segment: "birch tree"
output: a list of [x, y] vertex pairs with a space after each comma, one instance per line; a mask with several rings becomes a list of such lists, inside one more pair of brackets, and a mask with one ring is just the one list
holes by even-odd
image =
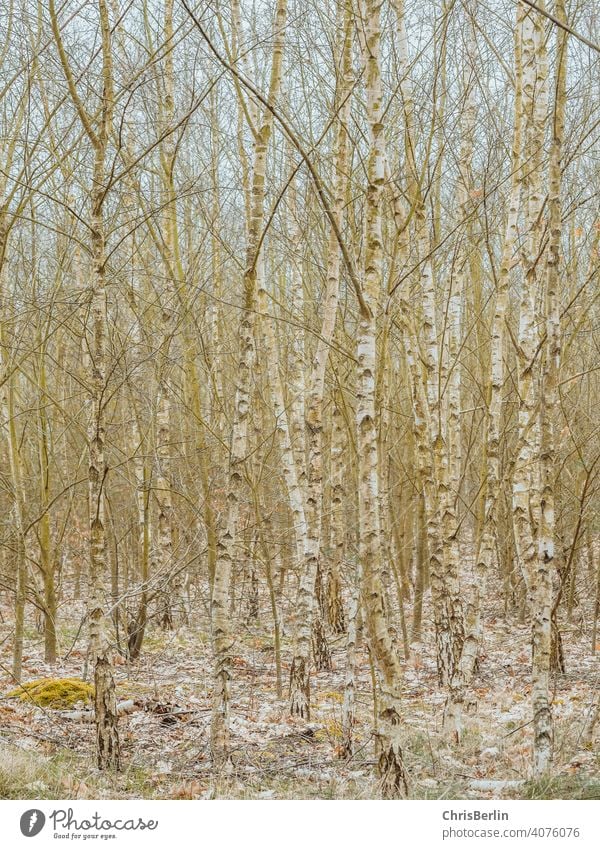
[[111, 651], [106, 632], [103, 578], [106, 568], [105, 515], [105, 488], [108, 469], [105, 459], [105, 416], [107, 371], [106, 352], [106, 325], [107, 321], [105, 265], [106, 261], [106, 239], [104, 225], [104, 207], [107, 189], [106, 158], [111, 131], [114, 105], [111, 34], [108, 8], [104, 0], [97, 0], [101, 35], [102, 91], [99, 118], [90, 115], [80, 97], [63, 41], [54, 2], [50, 1], [49, 8], [53, 34], [72, 102], [91, 147], [93, 159], [92, 177], [89, 193], [90, 213], [89, 224], [92, 267], [90, 285], [90, 323], [87, 327], [87, 346], [89, 354], [89, 422], [88, 426], [89, 492], [89, 554], [91, 593], [89, 609], [90, 651], [94, 672], [97, 762], [100, 769], [120, 769], [120, 747], [117, 723], [115, 688], [111, 662]]

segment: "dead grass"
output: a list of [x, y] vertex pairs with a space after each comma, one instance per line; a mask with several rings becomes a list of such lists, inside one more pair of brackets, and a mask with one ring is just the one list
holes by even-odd
[[[206, 638], [206, 623], [199, 622], [167, 634], [151, 626], [140, 661], [131, 665], [123, 663], [115, 667], [118, 697], [164, 701], [182, 708], [182, 718], [166, 726], [155, 713], [142, 711], [120, 719], [124, 772], [118, 776], [103, 775], [94, 768], [94, 727], [35, 706], [31, 699], [0, 701], [0, 726], [10, 749], [0, 769], [0, 796], [7, 798], [126, 798], [359, 799], [380, 798], [374, 772], [373, 714], [370, 671], [364, 641], [358, 653], [356, 756], [345, 764], [338, 755], [345, 658], [342, 639], [335, 644], [333, 672], [313, 674], [311, 723], [288, 716], [286, 698], [277, 699], [268, 615], [261, 624], [240, 627], [235, 647], [232, 710], [233, 767], [231, 774], [215, 776], [210, 762], [209, 729], [211, 699], [210, 646]], [[412, 780], [411, 796], [422, 799], [497, 798], [599, 798], [600, 760], [595, 751], [581, 746], [581, 730], [589, 707], [597, 664], [583, 639], [569, 644], [569, 674], [555, 680], [556, 753], [553, 780], [529, 782], [531, 764], [528, 629], [511, 622], [511, 641], [507, 648], [504, 622], [487, 628], [482, 662], [476, 682], [477, 712], [467, 718], [468, 726], [460, 748], [450, 742], [442, 730], [443, 694], [438, 687], [433, 652], [419, 650], [405, 666], [404, 753]], [[71, 680], [82, 673], [85, 639], [54, 670], [42, 663], [42, 643], [28, 645], [24, 671], [25, 678]], [[284, 680], [288, 673], [291, 644], [288, 636], [283, 641]], [[431, 634], [423, 645], [433, 646]], [[31, 751], [15, 750], [15, 743]]]

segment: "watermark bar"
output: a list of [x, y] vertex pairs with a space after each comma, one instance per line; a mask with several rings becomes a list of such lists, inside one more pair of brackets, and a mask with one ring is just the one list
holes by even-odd
[[483, 846], [518, 849], [539, 846], [583, 849], [600, 846], [600, 804], [596, 801], [453, 801], [443, 800], [386, 802], [382, 801], [187, 801], [103, 800], [11, 801], [0, 804], [0, 824], [4, 847], [28, 846], [34, 847], [57, 846], [68, 844], [111, 845], [124, 849], [131, 847], [202, 847], [258, 849], [293, 849], [297, 847], [343, 847], [347, 849], [369, 849], [380, 844], [389, 847], [420, 847]]

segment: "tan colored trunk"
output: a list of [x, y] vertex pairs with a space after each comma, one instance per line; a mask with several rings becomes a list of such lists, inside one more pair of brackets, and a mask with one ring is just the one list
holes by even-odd
[[[160, 619], [163, 629], [172, 629], [174, 624], [172, 597], [178, 591], [175, 582], [167, 579], [173, 566], [173, 522], [171, 470], [171, 394], [169, 365], [172, 342], [177, 270], [181, 278], [181, 268], [177, 228], [176, 192], [174, 182], [175, 156], [175, 135], [171, 132], [162, 140], [160, 153], [162, 172], [162, 200], [163, 206], [162, 233], [167, 261], [165, 265], [165, 285], [160, 298], [162, 325], [162, 337], [158, 359], [158, 394], [156, 428], [156, 465], [157, 469], [155, 495], [158, 508], [157, 527], [157, 557], [156, 570], [162, 575], [165, 586], [160, 601]], [[166, 0], [164, 11], [164, 42], [168, 47], [165, 52], [160, 109], [160, 122], [162, 131], [167, 132], [173, 125], [175, 113], [173, 51], [171, 47], [173, 36], [173, 10], [174, 0]]]
[[24, 513], [24, 495], [22, 486], [21, 461], [14, 406], [15, 376], [11, 369], [11, 364], [6, 361], [5, 316], [4, 311], [8, 302], [6, 288], [6, 262], [8, 235], [3, 216], [1, 220], [0, 235], [0, 296], [3, 302], [0, 318], [0, 363], [2, 374], [8, 376], [2, 388], [2, 411], [8, 433], [8, 449], [11, 483], [13, 491], [13, 504], [15, 547], [15, 596], [14, 600], [15, 628], [13, 647], [12, 675], [16, 682], [21, 682], [22, 668], [25, 610], [28, 576]]
[[46, 663], [52, 664], [56, 663], [57, 645], [57, 600], [55, 580], [55, 555], [52, 545], [50, 522], [50, 472], [49, 455], [50, 435], [49, 424], [46, 408], [47, 399], [46, 350], [40, 339], [40, 349], [38, 379], [40, 394], [38, 420], [38, 447], [40, 478], [40, 501], [42, 512], [39, 524], [39, 537], [40, 559], [44, 591], [44, 658]]
[[106, 338], [106, 296], [104, 276], [105, 251], [102, 215], [103, 180], [103, 151], [97, 151], [93, 184], [99, 188], [92, 190], [92, 239], [93, 257], [91, 356], [91, 390], [88, 438], [89, 454], [89, 474], [88, 479], [90, 522], [90, 645], [94, 666], [96, 722], [97, 762], [100, 769], [119, 769], [120, 761], [115, 694], [109, 648], [105, 632], [105, 596], [103, 581], [106, 563], [104, 509], [104, 495], [105, 480], [108, 470], [105, 459], [104, 399], [106, 376], [105, 342]]
[[392, 560], [392, 535], [390, 525], [389, 466], [389, 450], [388, 433], [390, 426], [390, 386], [389, 373], [391, 365], [389, 354], [389, 342], [391, 318], [389, 312], [385, 312], [381, 324], [377, 354], [378, 358], [378, 371], [376, 383], [376, 408], [378, 412], [377, 442], [378, 458], [378, 470], [379, 480], [378, 485], [379, 517], [381, 533], [383, 560], [383, 567], [382, 578], [385, 608], [390, 609], [390, 602], [389, 593], [391, 582], [390, 564]]
[[20, 683], [22, 672], [23, 644], [25, 619], [25, 610], [28, 576], [24, 513], [24, 495], [22, 485], [21, 457], [19, 447], [19, 439], [16, 426], [16, 414], [14, 402], [15, 390], [15, 377], [11, 375], [4, 387], [3, 408], [3, 415], [8, 427], [8, 449], [10, 465], [10, 476], [13, 492], [13, 516], [15, 547], [15, 629], [13, 647], [13, 657], [12, 674], [15, 681]]
[[411, 638], [413, 642], [420, 642], [422, 638], [422, 618], [424, 593], [426, 589], [427, 539], [424, 505], [424, 499], [421, 493], [417, 493], [417, 505], [414, 515], [413, 535], [414, 539], [413, 552], [415, 579], [413, 614], [411, 630]]
[[348, 619], [346, 649], [346, 663], [344, 687], [344, 694], [342, 708], [342, 739], [340, 749], [340, 758], [350, 758], [354, 754], [355, 744], [354, 734], [355, 716], [357, 649], [357, 626], [360, 603], [360, 593], [361, 577], [359, 572], [354, 578], [351, 588], [348, 610]]
[[132, 398], [132, 438], [133, 460], [136, 489], [135, 493], [137, 518], [137, 552], [138, 572], [141, 583], [140, 597], [135, 615], [127, 621], [128, 643], [128, 655], [131, 660], [137, 659], [140, 655], [147, 623], [148, 595], [147, 587], [150, 574], [150, 550], [151, 530], [149, 502], [150, 488], [150, 471], [144, 457], [146, 443], [135, 406], [135, 398]]

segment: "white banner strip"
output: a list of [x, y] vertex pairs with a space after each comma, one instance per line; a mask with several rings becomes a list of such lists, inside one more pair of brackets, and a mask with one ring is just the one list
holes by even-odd
[[379, 845], [393, 848], [402, 846], [433, 847], [484, 846], [512, 849], [554, 846], [564, 849], [600, 846], [599, 803], [594, 801], [352, 801], [147, 801], [143, 800], [95, 801], [11, 801], [0, 802], [1, 844], [9, 849], [20, 846], [40, 847], [66, 845], [67, 841], [81, 845], [113, 845], [122, 849], [133, 847], [243, 847], [247, 849], [311, 849], [315, 848], [372, 849]]

